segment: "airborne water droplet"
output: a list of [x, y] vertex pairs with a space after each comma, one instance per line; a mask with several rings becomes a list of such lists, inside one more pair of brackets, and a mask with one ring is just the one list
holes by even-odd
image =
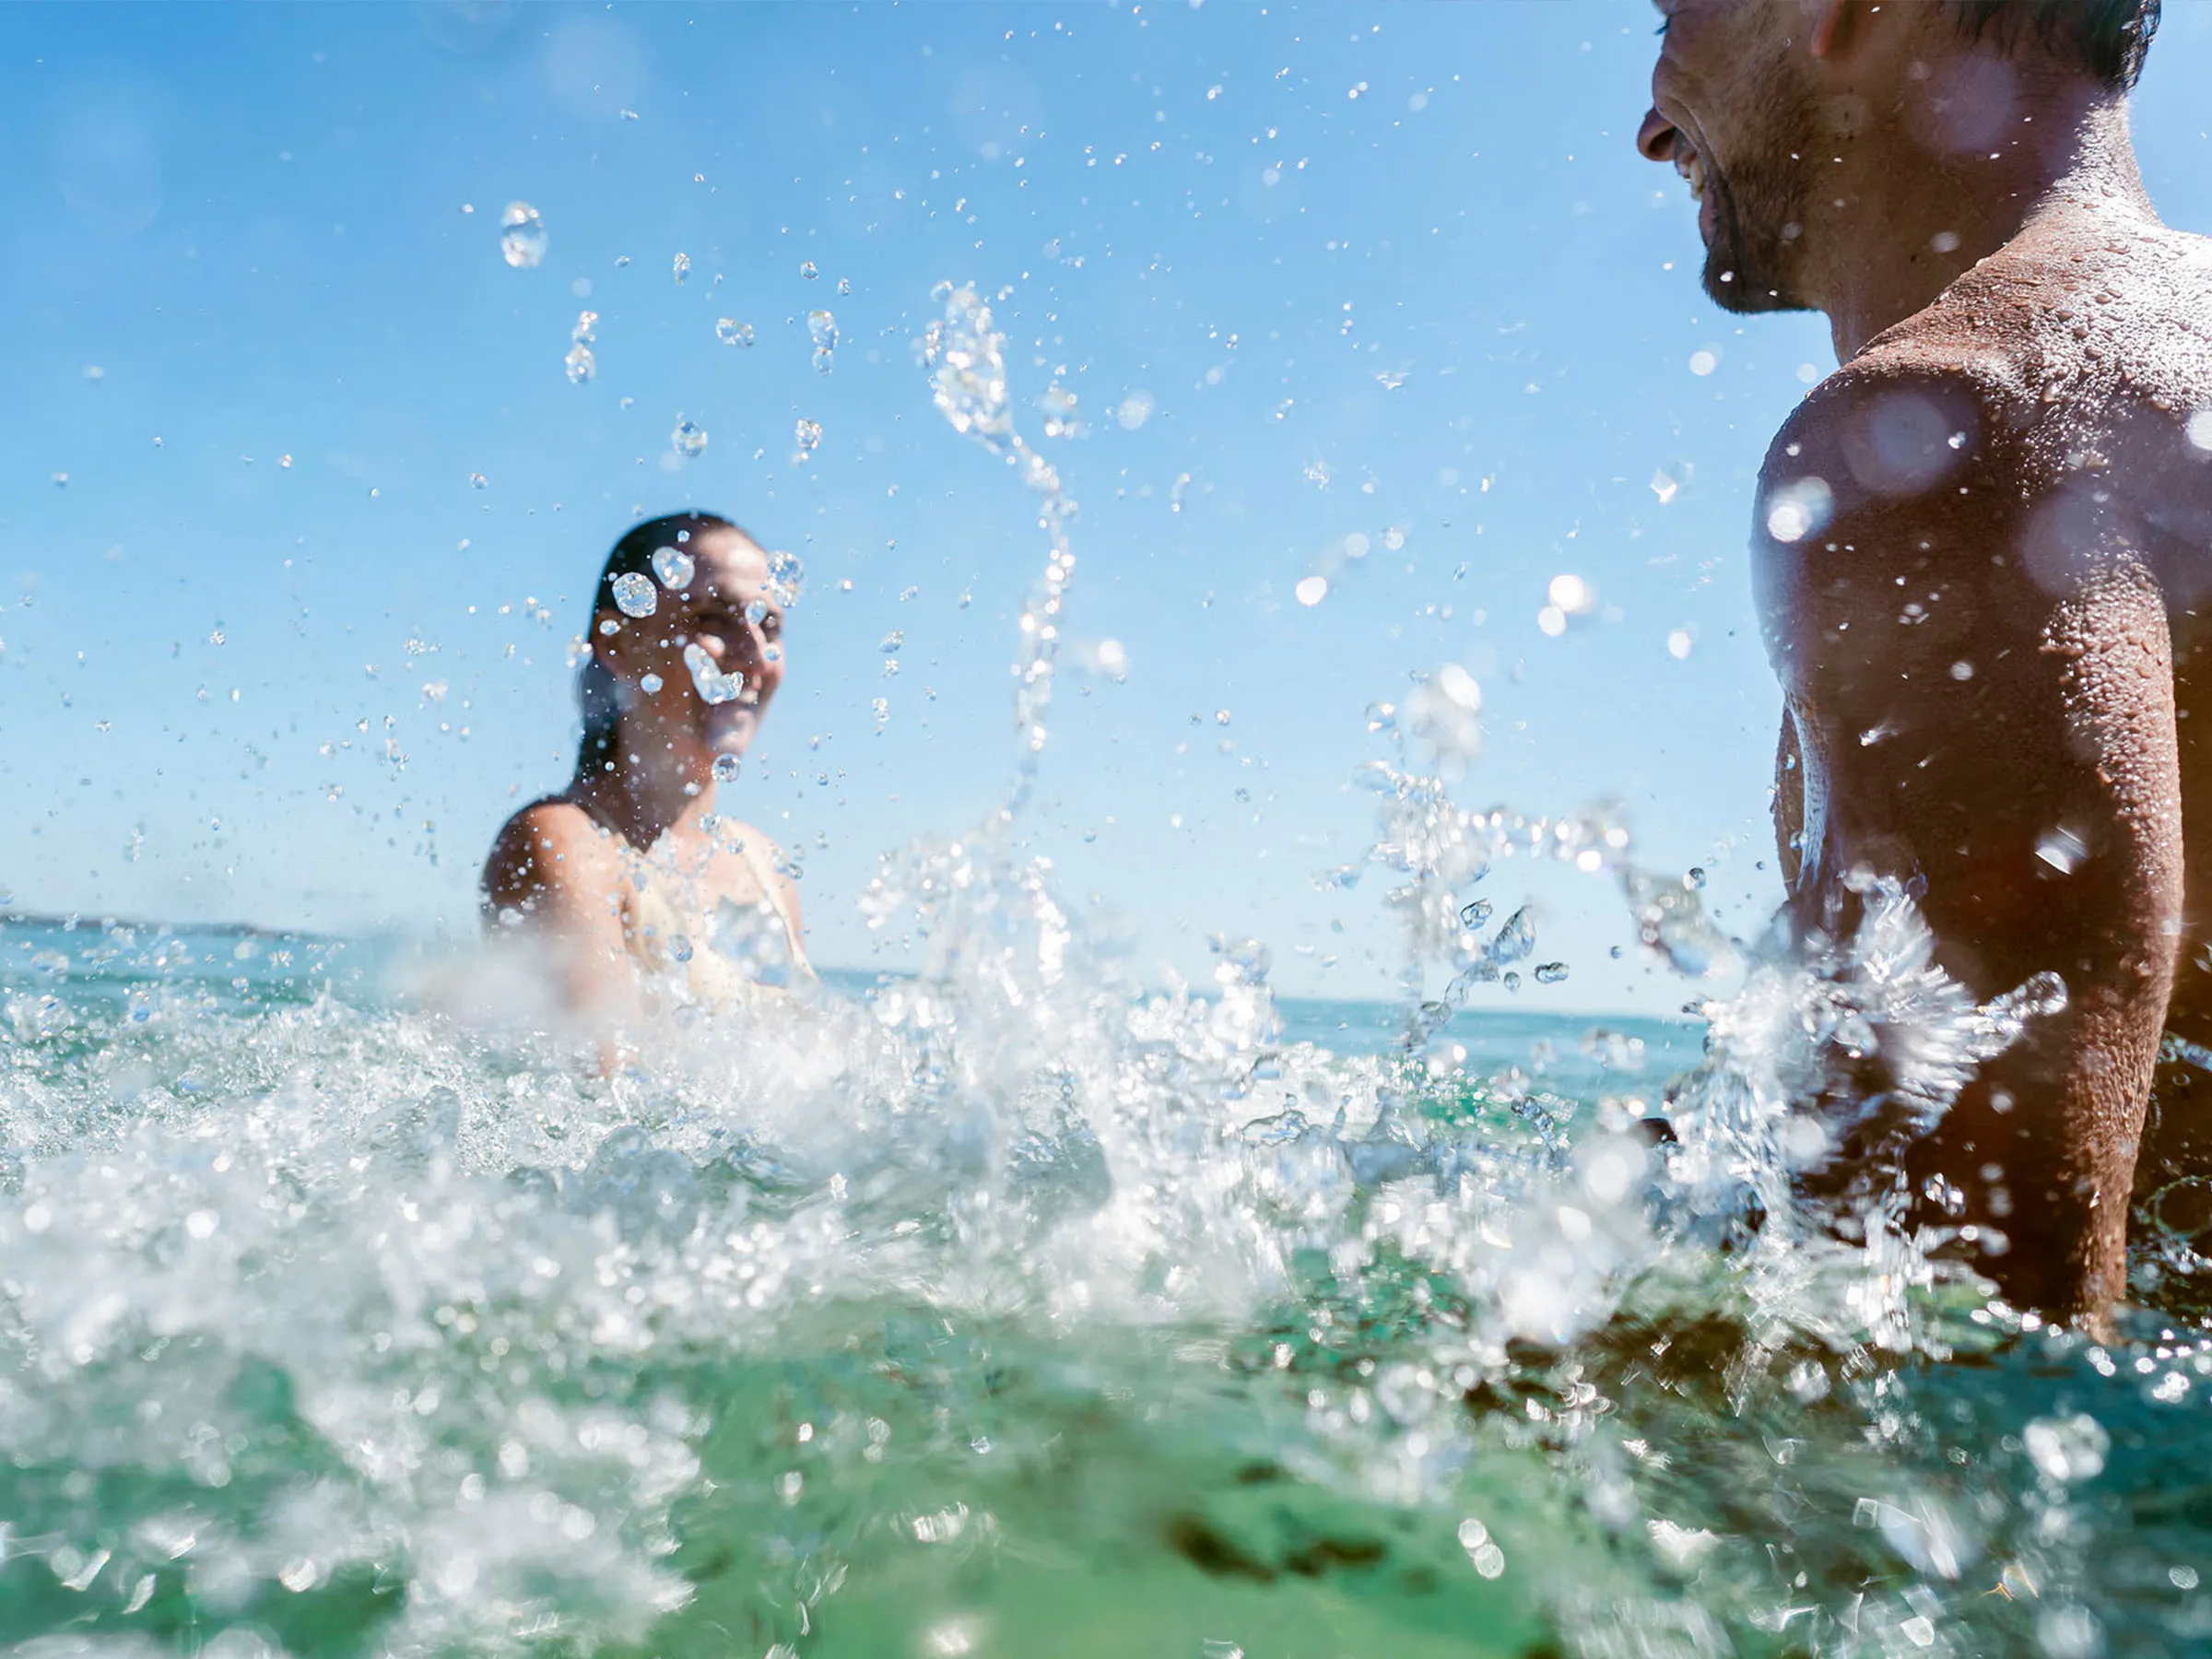
[[671, 433], [671, 441], [673, 452], [687, 457], [694, 457], [703, 453], [708, 444], [708, 436], [704, 430], [679, 414], [677, 424]]
[[708, 704], [717, 704], [736, 700], [744, 689], [743, 676], [724, 673], [705, 647], [694, 642], [685, 645], [683, 657], [698, 695]]
[[715, 326], [716, 336], [725, 345], [735, 347], [748, 347], [753, 345], [755, 337], [753, 326], [748, 323], [743, 323], [732, 318], [725, 317], [717, 320]]
[[640, 677], [640, 688], [649, 696], [655, 695], [664, 688], [665, 682], [662, 677], [656, 674], [649, 672]]
[[1459, 917], [1462, 926], [1471, 930], [1481, 926], [1492, 912], [1492, 903], [1486, 900], [1477, 899], [1461, 907]]
[[1534, 971], [1534, 977], [1539, 983], [1551, 984], [1561, 982], [1568, 979], [1570, 972], [1569, 965], [1564, 962], [1555, 961], [1538, 965]]
[[674, 256], [672, 267], [674, 280], [678, 286], [684, 283], [691, 266], [691, 262], [688, 254], [679, 251]]
[[651, 562], [655, 575], [664, 586], [674, 592], [689, 586], [695, 574], [695, 562], [690, 555], [673, 546], [664, 546], [653, 550]]
[[643, 618], [653, 614], [657, 606], [657, 591], [650, 580], [637, 572], [626, 572], [616, 577], [611, 583], [612, 594], [618, 607], [628, 617]]
[[563, 359], [567, 377], [571, 383], [582, 383], [591, 380], [595, 373], [595, 359], [589, 347], [578, 342]]
[[511, 267], [524, 269], [536, 267], [542, 261], [547, 248], [547, 236], [539, 213], [525, 201], [511, 202], [501, 215], [500, 245], [502, 257]]
[[768, 563], [769, 574], [766, 590], [777, 604], [787, 608], [797, 602], [803, 590], [805, 569], [800, 557], [784, 549], [771, 554]]
[[800, 269], [800, 274], [804, 279], [814, 280], [818, 276], [818, 268], [813, 261], [809, 260], [802, 263]]
[[741, 770], [741, 763], [737, 757], [726, 754], [715, 756], [712, 765], [712, 775], [717, 782], [730, 782], [735, 781]]
[[794, 441], [802, 454], [810, 453], [818, 448], [823, 429], [818, 421], [802, 418], [794, 423]]

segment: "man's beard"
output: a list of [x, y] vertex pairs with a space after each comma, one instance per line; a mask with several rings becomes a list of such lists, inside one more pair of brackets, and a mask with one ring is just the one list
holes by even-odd
[[[1780, 116], [1771, 124], [1776, 136], [1765, 147], [1774, 159], [1747, 160], [1723, 172], [1707, 155], [1707, 190], [1714, 205], [1714, 229], [1702, 274], [1704, 290], [1723, 310], [1741, 314], [1817, 309], [1799, 293], [1794, 281], [1802, 239], [1803, 206], [1807, 193], [1805, 162], [1799, 159], [1810, 153], [1808, 124], [1800, 114], [1794, 119]], [[1784, 227], [1799, 228], [1799, 234], [1784, 237]]]

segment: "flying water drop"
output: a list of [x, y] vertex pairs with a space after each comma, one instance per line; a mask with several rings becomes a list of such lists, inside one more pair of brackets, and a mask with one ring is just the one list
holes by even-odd
[[809, 334], [815, 347], [813, 363], [818, 372], [828, 373], [831, 371], [834, 354], [839, 339], [839, 333], [832, 312], [826, 309], [817, 309], [807, 313]]
[[674, 281], [678, 285], [683, 285], [691, 267], [691, 262], [688, 254], [679, 251], [674, 256], [672, 266]]
[[563, 359], [567, 377], [571, 383], [582, 383], [590, 381], [595, 374], [595, 360], [593, 353], [588, 346], [580, 343], [573, 345]]
[[671, 443], [674, 453], [686, 457], [695, 457], [703, 453], [708, 444], [708, 436], [704, 430], [680, 415], [671, 433]]
[[643, 618], [653, 614], [657, 606], [657, 591], [649, 579], [636, 572], [627, 572], [616, 577], [611, 583], [612, 594], [618, 607], [624, 615], [636, 618]]
[[795, 554], [782, 549], [771, 554], [768, 564], [767, 592], [777, 604], [787, 608], [797, 602], [803, 591], [805, 570], [802, 559]]
[[815, 262], [808, 260], [802, 263], [800, 269], [800, 274], [804, 279], [814, 280], [818, 275], [818, 270]]
[[794, 423], [794, 441], [802, 457], [811, 453], [818, 449], [821, 440], [822, 429], [818, 421], [802, 418]]
[[695, 561], [689, 554], [673, 546], [664, 546], [653, 550], [651, 560], [654, 574], [663, 585], [672, 591], [678, 591], [689, 586], [695, 574]]
[[716, 756], [712, 764], [712, 776], [717, 782], [725, 783], [735, 782], [739, 775], [741, 769], [740, 759], [735, 755], [722, 754]]
[[724, 673], [710, 653], [697, 642], [685, 645], [683, 657], [697, 693], [702, 700], [710, 704], [718, 704], [736, 700], [744, 689], [743, 676]]
[[715, 328], [716, 337], [726, 346], [736, 347], [749, 347], [755, 341], [755, 332], [752, 324], [725, 317], [716, 320]]
[[661, 676], [649, 672], [641, 677], [640, 683], [641, 689], [648, 696], [655, 695], [664, 688], [665, 682]]
[[500, 245], [502, 257], [511, 267], [521, 269], [535, 268], [542, 262], [547, 248], [547, 235], [538, 212], [526, 202], [513, 201], [501, 214]]

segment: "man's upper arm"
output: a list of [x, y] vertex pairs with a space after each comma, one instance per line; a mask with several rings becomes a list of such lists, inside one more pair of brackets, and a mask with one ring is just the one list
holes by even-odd
[[1953, 967], [1985, 994], [2048, 967], [2075, 985], [2147, 965], [2179, 911], [2181, 854], [2171, 665], [2162, 598], [2098, 477], [2039, 477], [2001, 389], [1960, 369], [1844, 370], [1787, 423], [1763, 469], [1754, 543], [1762, 624], [1805, 757], [1808, 798], [1804, 851], [1807, 887], [1826, 898], [1853, 865], [1928, 881], [1924, 907]]

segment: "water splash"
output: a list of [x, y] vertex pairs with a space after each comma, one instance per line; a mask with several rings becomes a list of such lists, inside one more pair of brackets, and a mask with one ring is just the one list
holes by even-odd
[[1061, 639], [1061, 618], [1075, 562], [1068, 534], [1077, 505], [1065, 494], [1058, 471], [1025, 441], [1014, 426], [1007, 386], [1003, 335], [995, 330], [989, 308], [971, 287], [942, 282], [932, 291], [944, 314], [930, 323], [916, 347], [922, 365], [929, 371], [934, 402], [954, 430], [976, 441], [1017, 471], [1024, 486], [1040, 498], [1038, 526], [1047, 535], [1047, 561], [1041, 581], [1030, 595], [1019, 617], [1014, 716], [1018, 745], [1017, 776], [1006, 811], [1018, 812], [1033, 790], [1037, 762], [1050, 734], [1046, 724]]

